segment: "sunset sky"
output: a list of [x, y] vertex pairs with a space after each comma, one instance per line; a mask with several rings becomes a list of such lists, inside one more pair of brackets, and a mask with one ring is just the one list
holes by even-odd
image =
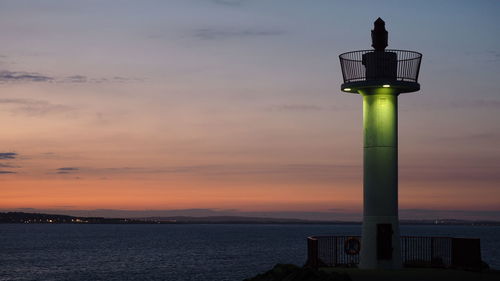
[[0, 210], [53, 210], [68, 213], [78, 210], [98, 210], [105, 215], [116, 214], [102, 209], [152, 211], [195, 209], [196, 214], [237, 214], [332, 219], [360, 219], [362, 207], [362, 100], [360, 96], [340, 92], [342, 78], [338, 57], [342, 52], [370, 48], [370, 31], [377, 16], [386, 20], [390, 48], [415, 50], [424, 54], [420, 76], [421, 92], [399, 96], [399, 197], [402, 218], [437, 218], [500, 219], [500, 68], [500, 1], [311, 1], [289, 0], [47, 1], [0, 0]]

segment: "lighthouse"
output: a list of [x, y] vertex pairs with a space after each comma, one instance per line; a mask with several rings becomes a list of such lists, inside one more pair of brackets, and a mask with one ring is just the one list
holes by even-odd
[[388, 34], [383, 20], [379, 17], [374, 23], [374, 28], [371, 32], [372, 44], [373, 49], [347, 52], [339, 55], [344, 82], [341, 86], [341, 91], [361, 95], [363, 102], [363, 132], [364, 136], [363, 147], [363, 218], [360, 261], [359, 267], [367, 269], [383, 268], [388, 269], [402, 268], [398, 208], [398, 98], [400, 94], [419, 91], [420, 87], [418, 80], [422, 54], [413, 51], [386, 49], [388, 42]]

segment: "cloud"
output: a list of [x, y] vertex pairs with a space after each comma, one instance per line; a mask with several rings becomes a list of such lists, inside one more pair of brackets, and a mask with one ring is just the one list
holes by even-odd
[[219, 165], [216, 164], [212, 165], [175, 166], [151, 169], [143, 167], [129, 167], [109, 168], [99, 169], [95, 171], [101, 171], [119, 173], [156, 173], [179, 174], [190, 174], [213, 175], [233, 175], [256, 174], [300, 174], [305, 173], [320, 174], [322, 173], [329, 174], [336, 170], [341, 170], [358, 169], [358, 166], [344, 165], [303, 164], [287, 164], [265, 165]]
[[284, 32], [279, 30], [268, 30], [246, 29], [221, 29], [204, 28], [200, 29], [196, 29], [194, 32], [194, 37], [203, 40], [220, 40], [242, 38], [260, 37], [271, 36], [278, 36], [284, 34]]
[[279, 176], [280, 175], [301, 176], [322, 177], [322, 175], [328, 177], [335, 175], [339, 171], [345, 172], [348, 170], [354, 170], [358, 168], [357, 166], [341, 165], [306, 164], [281, 164], [276, 165], [216, 165], [198, 166], [184, 167], [184, 170], [178, 168], [171, 172], [195, 172], [208, 175], [250, 175], [267, 174]]
[[14, 98], [0, 98], [0, 104], [11, 105], [17, 106], [11, 111], [16, 112], [24, 113], [28, 115], [33, 115], [37, 116], [44, 115], [51, 113], [56, 113], [67, 112], [75, 109], [72, 107], [60, 104], [54, 104], [47, 101], [41, 100], [28, 99]]
[[82, 75], [75, 75], [71, 76], [67, 76], [56, 81], [58, 82], [67, 83], [107, 83], [105, 82], [112, 83], [116, 83], [133, 82], [142, 81], [142, 79], [116, 76], [112, 77], [93, 78]]
[[[18, 154], [13, 152], [3, 152], [5, 153], [0, 153], [0, 160], [7, 160], [16, 159], [18, 156]], [[8, 164], [0, 163], [0, 168], [16, 168], [15, 166]], [[0, 170], [0, 174], [13, 174], [17, 173], [17, 172], [6, 170]]]
[[332, 183], [339, 180], [358, 178], [362, 169], [354, 165], [291, 164], [244, 164], [222, 165], [216, 164], [212, 165], [175, 166], [165, 167], [135, 167], [101, 168], [86, 168], [84, 172], [90, 174], [101, 176], [110, 176], [114, 174], [156, 174], [173, 175], [183, 177], [198, 178], [208, 180], [220, 180], [224, 181], [234, 179], [252, 180], [288, 182], [292, 181], [297, 182], [323, 182]]
[[71, 174], [76, 172], [101, 179], [107, 179], [111, 178], [115, 175], [166, 175], [183, 178], [196, 178], [206, 180], [229, 181], [233, 180], [279, 182], [283, 183], [288, 182], [321, 183], [335, 183], [336, 181], [360, 178], [362, 169], [356, 165], [334, 165], [312, 164], [234, 164], [224, 165], [214, 164], [212, 165], [172, 166], [162, 167], [110, 167], [106, 168], [88, 167], [76, 169], [67, 169], [72, 167], [66, 167], [66, 169], [58, 169], [52, 173], [61, 174]]
[[451, 107], [458, 108], [500, 108], [500, 100], [490, 100], [479, 99], [475, 100], [455, 100], [450, 103]]
[[50, 158], [58, 157], [57, 156], [57, 154], [53, 152], [44, 152], [42, 153], [39, 154], [43, 157]]
[[120, 83], [132, 81], [133, 82], [142, 81], [142, 79], [116, 76], [112, 77], [91, 78], [84, 75], [72, 75], [68, 76], [58, 77], [32, 72], [18, 71], [0, 70], [0, 83], [14, 83], [37, 82], [44, 82], [67, 83], [103, 83], [107, 82], [112, 83]]
[[324, 110], [324, 108], [320, 106], [308, 104], [285, 104], [281, 105], [275, 105], [268, 108], [268, 110], [273, 111], [284, 111], [301, 112], [320, 111]]
[[496, 51], [494, 52], [492, 52], [492, 57], [491, 61], [496, 62], [500, 61], [500, 52]]
[[59, 174], [68, 174], [76, 172], [80, 170], [79, 168], [75, 167], [60, 167], [62, 168], [58, 168], [56, 173]]
[[54, 80], [54, 78], [49, 76], [37, 73], [23, 72], [19, 72], [3, 70], [4, 71], [0, 71], [0, 82], [50, 82]]
[[56, 170], [65, 171], [74, 171], [79, 170], [79, 168], [73, 167], [61, 167], [63, 168], [59, 168]]
[[69, 76], [64, 79], [65, 82], [76, 83], [85, 83], [89, 80], [88, 79], [86, 76], [80, 75], [72, 75], [74, 76]]
[[13, 159], [17, 158], [18, 154], [13, 152], [7, 152], [5, 153], [0, 153], [0, 159]]

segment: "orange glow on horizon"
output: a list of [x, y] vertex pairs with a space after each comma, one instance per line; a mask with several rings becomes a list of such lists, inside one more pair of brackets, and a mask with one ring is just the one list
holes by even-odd
[[277, 184], [253, 186], [240, 185], [236, 187], [230, 184], [210, 184], [194, 183], [190, 185], [183, 183], [172, 183], [166, 184], [156, 181], [143, 182], [127, 180], [123, 181], [97, 180], [62, 180], [24, 181], [9, 182], [10, 189], [5, 190], [0, 201], [1, 208], [47, 208], [80, 209], [125, 209], [129, 210], [160, 209], [217, 208], [234, 208], [247, 211], [274, 210], [323, 210], [340, 207], [349, 209], [360, 205], [361, 191], [353, 192], [347, 188], [339, 190], [329, 187], [320, 187], [316, 189], [304, 188], [300, 186], [278, 185]]

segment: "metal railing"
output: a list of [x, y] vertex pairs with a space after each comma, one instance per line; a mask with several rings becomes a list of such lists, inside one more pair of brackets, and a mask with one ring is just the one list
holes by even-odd
[[418, 83], [418, 79], [422, 56], [422, 54], [414, 51], [388, 49], [384, 51], [366, 50], [352, 51], [339, 55], [344, 83], [367, 81], [381, 79]]
[[355, 266], [359, 263], [359, 253], [351, 252], [346, 249], [346, 241], [353, 239], [360, 241], [361, 237], [359, 236], [313, 236], [307, 238], [308, 242], [308, 264], [314, 266]]
[[[409, 236], [401, 236], [401, 254], [403, 265], [407, 267], [461, 267], [476, 268], [480, 266], [481, 259], [480, 254], [479, 239], [454, 238], [450, 237], [431, 237]], [[308, 256], [307, 265], [315, 267], [322, 267], [326, 266], [335, 267], [356, 267], [359, 263], [359, 251], [362, 246], [360, 236], [312, 236], [307, 238], [308, 244]]]
[[401, 239], [401, 253], [403, 264], [409, 267], [425, 267], [429, 266], [438, 267], [450, 267], [452, 264], [452, 237], [429, 237], [403, 236]]

